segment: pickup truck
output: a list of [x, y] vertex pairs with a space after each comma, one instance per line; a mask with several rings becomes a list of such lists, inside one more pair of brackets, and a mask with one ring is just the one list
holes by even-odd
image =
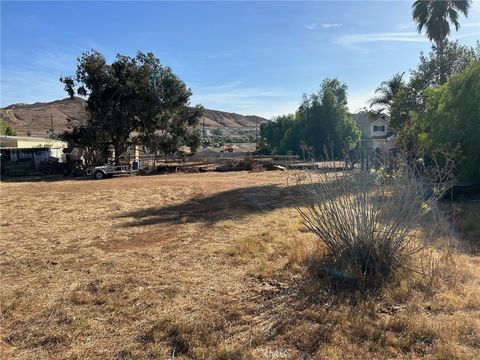
[[92, 176], [96, 179], [112, 178], [115, 175], [130, 175], [139, 170], [133, 170], [132, 165], [103, 165], [99, 166], [91, 166], [86, 169], [86, 176]]

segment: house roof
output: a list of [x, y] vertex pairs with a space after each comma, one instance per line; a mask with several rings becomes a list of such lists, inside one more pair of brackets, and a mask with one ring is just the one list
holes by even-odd
[[39, 137], [32, 137], [10, 136], [0, 136], [0, 148], [15, 148], [19, 149], [42, 148], [63, 148], [67, 147], [67, 143], [62, 141], [47, 138]]
[[353, 114], [352, 115], [353, 119], [356, 121], [357, 125], [362, 126], [368, 125], [373, 122], [380, 120], [384, 122], [387, 126], [389, 123], [389, 117], [385, 115], [382, 115], [377, 118], [372, 119], [368, 112], [364, 111], [363, 111]]
[[365, 112], [358, 112], [360, 113], [352, 114], [353, 119], [356, 121], [357, 125], [367, 125], [369, 122], [368, 114]]

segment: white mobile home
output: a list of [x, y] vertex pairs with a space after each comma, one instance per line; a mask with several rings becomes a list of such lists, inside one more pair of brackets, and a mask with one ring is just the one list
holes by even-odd
[[45, 138], [34, 137], [0, 136], [0, 157], [2, 173], [20, 175], [28, 173], [32, 171], [39, 171], [41, 163], [50, 161], [59, 162], [64, 162], [63, 149], [67, 148], [67, 143], [62, 141]]

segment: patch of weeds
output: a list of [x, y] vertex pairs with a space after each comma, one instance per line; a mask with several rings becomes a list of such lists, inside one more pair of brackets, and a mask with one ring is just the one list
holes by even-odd
[[215, 225], [215, 229], [216, 229], [223, 232], [226, 231], [231, 231], [231, 230], [236, 228], [237, 224], [234, 221], [230, 220], [224, 220], [219, 222]]
[[163, 292], [165, 296], [169, 299], [173, 299], [174, 298], [178, 295], [179, 291], [179, 289], [178, 288], [174, 286], [169, 286], [171, 287], [166, 287]]
[[113, 359], [116, 360], [133, 360], [138, 358], [129, 350], [121, 350], [114, 355]]
[[320, 347], [331, 342], [333, 338], [334, 334], [330, 326], [325, 326], [328, 324], [320, 324], [316, 323], [304, 322], [303, 324], [299, 324], [295, 327], [295, 331], [289, 331], [289, 337], [292, 337], [291, 342], [296, 348], [305, 353], [313, 355], [318, 351]]
[[[240, 345], [236, 344], [237, 345], [221, 344], [220, 343], [214, 351], [209, 354], [210, 358], [214, 358], [216, 360], [244, 360], [251, 359], [251, 355], [249, 351]], [[204, 357], [200, 356], [198, 358], [203, 358], [208, 357], [208, 355]]]
[[272, 253], [273, 249], [271, 245], [275, 240], [274, 234], [270, 231], [265, 231], [259, 234], [254, 234], [242, 237], [236, 240], [235, 244], [232, 249], [229, 250], [228, 255], [237, 259], [242, 262], [245, 262], [254, 258], [267, 255]]
[[97, 294], [99, 290], [99, 286], [101, 282], [101, 281], [97, 279], [97, 280], [91, 282], [87, 284], [86, 288], [88, 292], [89, 292], [92, 294]]
[[47, 348], [52, 348], [60, 346], [65, 345], [68, 343], [66, 337], [59, 335], [46, 335], [42, 337], [39, 340], [33, 344], [33, 346], [39, 346], [49, 349]]
[[160, 340], [161, 339], [162, 327], [160, 324], [154, 324], [154, 325], [143, 331], [137, 336], [136, 340], [141, 343], [144, 344], [149, 344], [154, 343]]
[[421, 355], [425, 355], [431, 352], [434, 345], [439, 339], [439, 335], [435, 328], [433, 327], [431, 323], [424, 319], [410, 319], [407, 322], [406, 335], [403, 340], [400, 344], [400, 348], [407, 352], [414, 352]]
[[71, 293], [70, 297], [70, 301], [75, 305], [87, 305], [91, 304], [99, 306], [104, 305], [107, 301], [106, 297], [104, 296], [94, 296], [90, 294], [83, 292], [79, 291], [75, 291]]
[[107, 295], [110, 292], [108, 288], [106, 290], [107, 294], [105, 294], [105, 290], [100, 287], [101, 280], [95, 280], [90, 282], [83, 287], [79, 287], [71, 292], [69, 298], [70, 302], [76, 305], [87, 305], [91, 304], [99, 306], [104, 305], [107, 301]]
[[154, 324], [137, 336], [137, 341], [145, 345], [166, 341], [169, 345], [171, 350], [171, 355], [174, 357], [180, 355], [187, 354], [190, 350], [190, 339], [193, 329], [184, 324], [175, 322], [165, 318], [164, 320]]

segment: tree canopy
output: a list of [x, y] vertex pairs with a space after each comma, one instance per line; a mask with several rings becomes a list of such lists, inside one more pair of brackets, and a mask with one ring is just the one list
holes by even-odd
[[480, 169], [478, 140], [480, 136], [478, 132], [480, 128], [480, 110], [478, 106], [480, 83], [478, 78], [480, 58], [480, 46], [477, 42], [476, 48], [460, 45], [458, 41], [452, 42], [444, 39], [442, 46], [434, 45], [428, 55], [421, 53], [418, 66], [410, 71], [408, 81], [398, 88], [394, 96], [384, 98], [392, 101], [383, 101], [384, 109], [390, 109], [390, 127], [397, 131], [397, 140], [400, 146], [411, 150], [419, 145], [425, 149], [427, 158], [432, 154], [441, 152], [447, 149], [459, 149], [460, 157], [458, 161], [457, 175], [460, 179], [472, 181], [480, 181]]
[[78, 58], [77, 69], [75, 77], [64, 77], [60, 79], [65, 84], [65, 89], [71, 97], [74, 92], [87, 98], [86, 109], [89, 115], [87, 123], [74, 125], [72, 131], [63, 135], [67, 140], [79, 145], [88, 146], [102, 150], [111, 145], [115, 151], [115, 162], [119, 163], [120, 156], [130, 144], [141, 143], [145, 145], [152, 151], [169, 154], [174, 152], [182, 146], [188, 146], [194, 151], [200, 142], [199, 135], [195, 128], [203, 110], [199, 105], [191, 109], [189, 102], [191, 91], [168, 67], [161, 65], [159, 60], [151, 53], [138, 52], [135, 57], [117, 55], [116, 60], [109, 65], [103, 55], [95, 51], [88, 51]]
[[457, 41], [453, 42], [447, 40], [443, 49], [443, 53], [440, 53], [440, 49], [434, 45], [428, 54], [420, 53], [419, 65], [414, 69], [410, 69], [410, 76], [407, 82], [398, 89], [390, 105], [390, 126], [396, 130], [401, 131], [404, 125], [408, 123], [410, 116], [410, 111], [421, 112], [425, 111], [426, 97], [426, 90], [431, 87], [436, 87], [441, 85], [441, 77], [439, 64], [442, 60], [446, 65], [446, 79], [463, 71], [474, 62], [480, 60], [480, 47], [477, 43], [477, 48], [461, 45]]
[[447, 79], [448, 66], [446, 63], [443, 55], [446, 44], [447, 37], [450, 33], [450, 23], [454, 25], [457, 31], [460, 27], [458, 19], [461, 12], [465, 17], [468, 16], [469, 9], [471, 4], [471, 0], [416, 0], [412, 7], [412, 15], [417, 24], [417, 29], [419, 33], [425, 28], [427, 37], [436, 44], [439, 54], [439, 59], [438, 66], [440, 83], [443, 84]]
[[471, 0], [415, 0], [412, 6], [412, 15], [417, 24], [418, 33], [425, 29], [427, 37], [432, 41], [438, 44], [445, 40], [450, 33], [450, 23], [454, 25], [456, 30], [460, 29], [460, 24], [458, 20], [459, 13], [463, 13], [463, 15], [467, 16], [471, 4]]
[[419, 140], [430, 152], [443, 147], [453, 148], [458, 147], [461, 155], [458, 169], [458, 174], [461, 180], [480, 181], [480, 74], [480, 61], [476, 61], [462, 73], [451, 77], [444, 85], [427, 90], [426, 112], [413, 113], [413, 121], [419, 132]]
[[428, 54], [420, 53], [419, 63], [416, 69], [411, 70], [410, 75], [410, 83], [415, 90], [420, 91], [430, 86], [437, 86], [442, 84], [440, 69], [440, 62], [443, 61], [445, 68], [445, 73], [446, 79], [455, 74], [460, 73], [468, 67], [473, 61], [480, 60], [480, 45], [477, 41], [476, 47], [462, 45], [457, 41], [452, 41], [446, 40], [441, 50], [437, 45], [433, 45], [431, 50]]
[[310, 95], [304, 95], [300, 105], [295, 114], [281, 116], [269, 123], [262, 124], [261, 129], [262, 149], [282, 154], [289, 152], [301, 153], [304, 148], [312, 149], [315, 157], [324, 157], [326, 150], [330, 156], [339, 157], [344, 151], [348, 151], [356, 146], [362, 134], [348, 112], [347, 105], [347, 86], [336, 79], [325, 79], [317, 92]]
[[396, 96], [401, 90], [405, 85], [403, 79], [404, 73], [395, 73], [391, 79], [382, 82], [379, 87], [375, 90], [375, 95], [370, 101], [370, 108], [375, 108], [374, 114], [378, 115], [386, 115], [390, 116], [391, 110]]

